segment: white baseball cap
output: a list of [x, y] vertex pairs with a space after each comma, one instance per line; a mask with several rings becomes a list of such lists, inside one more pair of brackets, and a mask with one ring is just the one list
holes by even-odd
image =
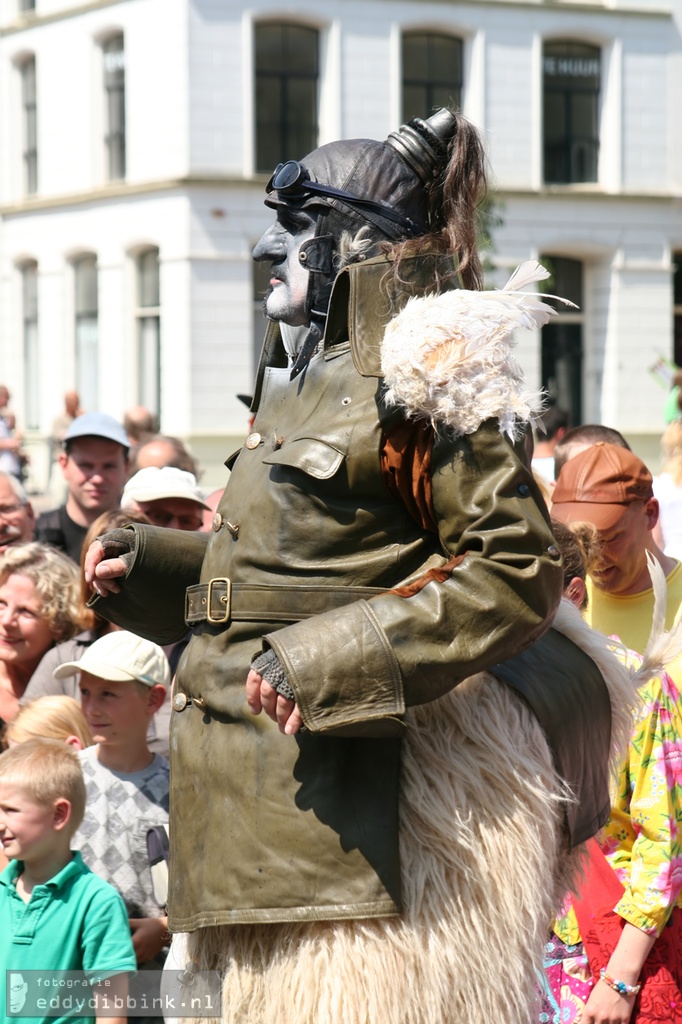
[[170, 669], [167, 657], [161, 647], [130, 632], [121, 630], [116, 630], [103, 636], [86, 649], [80, 660], [62, 663], [53, 672], [54, 678], [60, 680], [82, 672], [110, 681], [138, 681], [150, 687], [159, 684], [168, 687], [170, 682]]
[[206, 501], [193, 473], [169, 466], [163, 467], [152, 466], [140, 470], [132, 476], [125, 486], [121, 500], [121, 505], [124, 509], [132, 503], [146, 502], [169, 498], [179, 498], [192, 501], [204, 508], [211, 510]]

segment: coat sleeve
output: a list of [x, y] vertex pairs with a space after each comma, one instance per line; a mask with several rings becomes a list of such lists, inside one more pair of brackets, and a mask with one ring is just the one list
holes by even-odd
[[131, 523], [126, 529], [133, 531], [135, 536], [133, 562], [122, 584], [121, 593], [91, 599], [88, 604], [97, 614], [119, 626], [160, 645], [166, 645], [179, 641], [188, 633], [185, 621], [185, 589], [198, 581], [209, 535], [204, 533], [174, 530]]
[[559, 552], [554, 544], [546, 508], [524, 458], [522, 442], [515, 446], [499, 432], [497, 421], [486, 421], [474, 434], [458, 439], [436, 436], [431, 454], [431, 504], [442, 551], [441, 564], [392, 591], [307, 619], [265, 637], [284, 665], [306, 727], [312, 732], [382, 735], [400, 730], [404, 708], [438, 698], [466, 677], [518, 653], [547, 629], [560, 599], [563, 580]]

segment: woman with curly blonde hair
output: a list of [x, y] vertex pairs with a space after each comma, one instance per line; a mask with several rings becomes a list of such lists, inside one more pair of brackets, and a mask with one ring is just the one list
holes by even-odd
[[46, 544], [31, 543], [8, 550], [0, 560], [0, 720], [7, 723], [16, 715], [21, 697], [37, 665], [50, 647], [74, 635], [81, 627], [79, 611], [79, 575], [77, 567], [67, 556]]

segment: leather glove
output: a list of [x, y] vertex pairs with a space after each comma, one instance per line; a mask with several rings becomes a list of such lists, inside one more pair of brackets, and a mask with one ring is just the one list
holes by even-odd
[[103, 545], [105, 559], [120, 558], [126, 565], [126, 570], [129, 571], [134, 558], [136, 545], [136, 535], [134, 531], [125, 529], [115, 529], [95, 538]]
[[273, 649], [269, 649], [255, 658], [251, 665], [252, 670], [256, 672], [275, 689], [277, 693], [286, 698], [295, 702], [296, 698], [293, 690], [287, 679], [285, 671]]

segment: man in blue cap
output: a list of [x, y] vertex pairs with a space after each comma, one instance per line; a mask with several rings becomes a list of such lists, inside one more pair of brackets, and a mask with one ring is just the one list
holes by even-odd
[[129, 440], [121, 424], [109, 414], [90, 412], [77, 417], [70, 426], [63, 440], [63, 448], [58, 461], [68, 488], [67, 500], [62, 506], [42, 513], [36, 522], [35, 539], [49, 543], [66, 553], [79, 564], [82, 544], [89, 526], [104, 512], [118, 508], [127, 476]]

